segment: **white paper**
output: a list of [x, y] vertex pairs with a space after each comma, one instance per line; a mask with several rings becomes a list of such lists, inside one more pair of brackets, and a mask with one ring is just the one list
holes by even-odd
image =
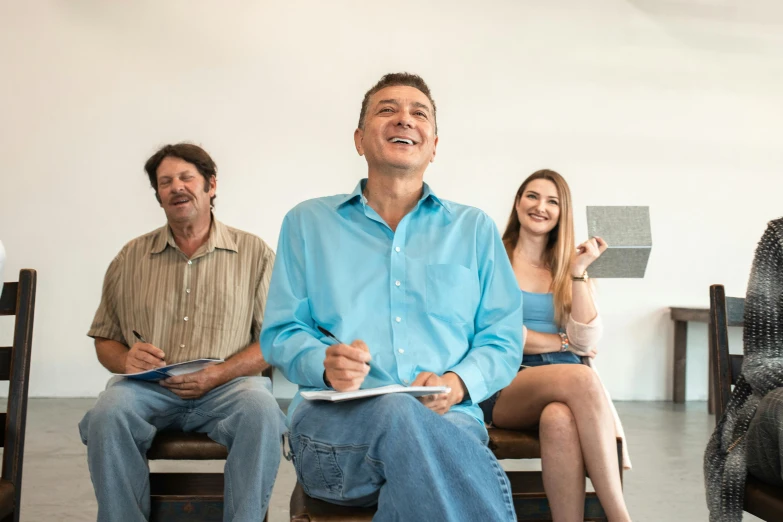
[[332, 390], [314, 391], [301, 392], [302, 397], [308, 400], [320, 400], [333, 402], [337, 402], [357, 399], [396, 393], [405, 393], [417, 397], [444, 393], [448, 393], [452, 390], [446, 386], [425, 386], [407, 387], [399, 385], [389, 385], [383, 387], [363, 389], [349, 392], [340, 392]]

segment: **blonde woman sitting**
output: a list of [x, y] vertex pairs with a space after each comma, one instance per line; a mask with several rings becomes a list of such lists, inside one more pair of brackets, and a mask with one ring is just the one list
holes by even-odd
[[554, 521], [583, 521], [586, 468], [609, 521], [629, 521], [630, 517], [623, 498], [616, 447], [619, 422], [598, 375], [589, 365], [581, 364], [581, 356], [592, 359], [602, 330], [586, 270], [608, 247], [601, 238], [593, 238], [574, 248], [574, 232], [570, 191], [563, 177], [551, 170], [540, 170], [528, 177], [518, 189], [503, 240], [522, 293], [525, 336], [522, 367], [510, 385], [481, 404], [487, 422], [499, 428], [522, 429], [539, 428], [544, 486]]

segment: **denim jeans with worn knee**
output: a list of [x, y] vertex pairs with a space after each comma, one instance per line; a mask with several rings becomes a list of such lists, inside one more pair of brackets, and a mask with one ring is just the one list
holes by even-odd
[[271, 381], [265, 377], [241, 377], [212, 390], [199, 399], [185, 400], [158, 384], [113, 377], [94, 405], [79, 424], [80, 435], [88, 450], [88, 464], [98, 503], [98, 522], [139, 522], [148, 520], [150, 512], [149, 471], [146, 454], [158, 430], [174, 430], [205, 433], [213, 440], [226, 446], [230, 452], [225, 466], [224, 521], [261, 521], [265, 515], [280, 462], [280, 440], [285, 428], [285, 418], [271, 393]]
[[308, 495], [337, 504], [353, 506], [378, 506], [374, 522], [406, 521], [502, 522], [516, 520], [507, 476], [487, 446], [488, 434], [483, 424], [467, 414], [451, 412], [441, 416], [428, 409], [416, 399], [404, 394], [394, 394], [379, 397], [336, 403], [303, 400], [291, 418], [290, 444], [298, 480]]

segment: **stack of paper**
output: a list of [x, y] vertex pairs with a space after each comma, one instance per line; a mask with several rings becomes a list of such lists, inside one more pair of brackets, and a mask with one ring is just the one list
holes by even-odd
[[309, 400], [319, 400], [335, 402], [364, 398], [388, 394], [399, 393], [404, 393], [417, 397], [447, 393], [451, 391], [450, 387], [442, 386], [425, 386], [407, 387], [399, 385], [389, 385], [376, 388], [363, 389], [347, 392], [340, 392], [332, 390], [315, 391], [301, 392], [302, 397]]

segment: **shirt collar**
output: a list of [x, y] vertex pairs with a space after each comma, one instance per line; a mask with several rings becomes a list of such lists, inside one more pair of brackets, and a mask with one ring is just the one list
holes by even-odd
[[[364, 187], [366, 186], [367, 178], [365, 178], [359, 181], [352, 193], [339, 200], [335, 208], [338, 209], [347, 204], [351, 203], [357, 199], [358, 199], [365, 205], [367, 201], [363, 194]], [[425, 182], [423, 185], [422, 195], [419, 201], [419, 204], [429, 200], [445, 209], [448, 213], [452, 212], [448, 201], [442, 200], [432, 191], [429, 185]]]
[[[215, 219], [213, 214], [208, 240], [206, 246], [206, 252], [211, 253], [216, 248], [238, 252], [237, 244], [229, 232], [228, 227]], [[175, 242], [171, 228], [167, 225], [158, 230], [151, 249], [151, 254], [158, 254], [164, 251], [167, 246], [171, 246], [172, 248], [179, 249]]]

